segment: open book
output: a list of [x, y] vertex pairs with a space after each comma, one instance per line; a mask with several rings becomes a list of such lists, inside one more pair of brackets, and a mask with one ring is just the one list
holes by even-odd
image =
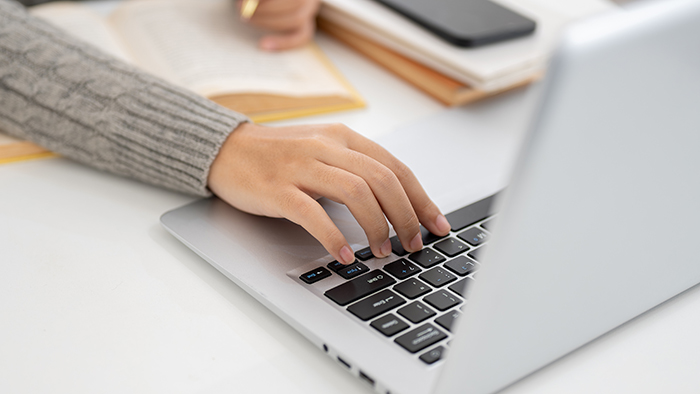
[[242, 22], [235, 9], [235, 2], [230, 0], [130, 0], [120, 3], [108, 17], [104, 18], [86, 6], [72, 2], [51, 3], [32, 8], [31, 13], [48, 21], [116, 56], [170, 82], [205, 96], [222, 105], [247, 115], [259, 122], [360, 107], [364, 105], [362, 99], [350, 86], [315, 44], [292, 50], [273, 53], [258, 50], [257, 43], [263, 32]]
[[[265, 52], [257, 48], [257, 43], [263, 32], [241, 22], [235, 10], [233, 0], [128, 0], [119, 4], [111, 14], [105, 17], [88, 6], [72, 2], [54, 2], [30, 8], [31, 13], [60, 27], [77, 37], [121, 59], [178, 85], [202, 95], [224, 106], [245, 114], [257, 122], [262, 122], [348, 109], [363, 107], [365, 103], [314, 43], [302, 48], [275, 53]], [[45, 150], [29, 142], [14, 140], [0, 135], [0, 163], [52, 155]]]
[[42, 158], [53, 157], [55, 154], [37, 145], [30, 142], [18, 140], [17, 139], [0, 134], [0, 164], [16, 161]]

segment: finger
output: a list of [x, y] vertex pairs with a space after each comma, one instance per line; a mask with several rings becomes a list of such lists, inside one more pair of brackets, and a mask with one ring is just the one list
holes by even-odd
[[355, 259], [353, 252], [345, 238], [318, 202], [305, 193], [295, 188], [281, 197], [280, 205], [281, 209], [280, 216], [284, 217], [301, 226], [320, 242], [324, 247], [335, 259], [343, 264], [351, 264]]
[[348, 148], [359, 152], [373, 158], [388, 168], [396, 175], [403, 187], [421, 223], [431, 232], [438, 235], [445, 235], [449, 233], [450, 229], [450, 224], [435, 204], [429, 197], [414, 174], [408, 167], [382, 147], [374, 142], [346, 128], [349, 131], [340, 131], [346, 135]]
[[[255, 14], [266, 15], [275, 15], [292, 13], [302, 8], [308, 8], [313, 5], [315, 8], [315, 4], [309, 4], [309, 2], [298, 0], [264, 0], [260, 1], [256, 10]], [[240, 2], [239, 10], [242, 5], [242, 1], [238, 1]]]
[[342, 169], [318, 162], [318, 167], [306, 173], [299, 187], [308, 194], [324, 196], [332, 200], [346, 205], [365, 232], [371, 249], [374, 255], [378, 257], [388, 257], [391, 252], [391, 244], [389, 238], [389, 227], [384, 216], [382, 209], [372, 190], [365, 180], [360, 177]]
[[361, 153], [347, 149], [342, 148], [338, 149], [330, 149], [320, 153], [323, 161], [332, 166], [338, 167], [353, 174], [366, 183], [386, 216], [393, 225], [399, 239], [406, 250], [412, 252], [420, 250], [423, 246], [420, 234], [419, 220], [405, 191], [403, 186], [396, 175], [388, 168], [374, 159]]
[[266, 15], [255, 13], [248, 22], [260, 28], [273, 31], [285, 32], [286, 31], [297, 30], [304, 26], [313, 22], [312, 13], [296, 11], [292, 13], [287, 13], [270, 15]]
[[284, 34], [269, 35], [262, 38], [259, 44], [262, 49], [271, 51], [288, 49], [301, 46], [309, 42], [313, 36], [314, 28], [314, 24], [310, 22], [310, 24], [298, 30]]

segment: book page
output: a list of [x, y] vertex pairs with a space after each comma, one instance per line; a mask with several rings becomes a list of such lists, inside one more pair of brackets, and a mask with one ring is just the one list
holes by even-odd
[[87, 42], [116, 57], [128, 63], [133, 63], [122, 46], [118, 39], [111, 30], [106, 20], [86, 6], [71, 2], [55, 2], [32, 7], [29, 9], [31, 14], [35, 16], [43, 19], [67, 32], [80, 40]]
[[3, 164], [26, 159], [56, 156], [53, 153], [48, 151], [44, 148], [30, 142], [16, 139], [0, 133], [0, 164]]
[[272, 53], [259, 50], [256, 44], [263, 33], [241, 22], [231, 0], [151, 0], [147, 1], [129, 1], [120, 6], [111, 17], [112, 25], [129, 48], [130, 54], [140, 66], [176, 84], [208, 97], [244, 93], [271, 94], [295, 97], [312, 96], [349, 96], [347, 90], [319, 58], [312, 47]]
[[14, 144], [20, 142], [20, 141], [14, 138], [0, 133], [0, 147], [6, 145]]

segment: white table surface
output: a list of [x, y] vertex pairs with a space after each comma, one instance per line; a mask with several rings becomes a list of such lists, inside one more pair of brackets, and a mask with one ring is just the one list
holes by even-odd
[[[368, 386], [352, 377], [286, 324], [168, 234], [157, 222], [163, 212], [189, 202], [194, 198], [102, 173], [62, 158], [0, 165], [0, 393], [124, 393], [370, 393]], [[504, 182], [532, 108], [533, 96], [524, 91], [509, 94], [472, 106], [449, 110], [324, 36], [318, 42], [369, 102], [367, 109], [284, 122], [284, 124], [341, 122], [391, 147], [422, 138], [429, 145], [433, 131], [428, 126], [447, 118], [463, 121], [464, 129], [447, 130], [467, 144], [471, 154], [467, 159], [428, 151], [424, 158], [406, 158], [444, 210], [455, 208], [456, 196], [436, 185], [431, 174], [421, 173], [420, 160], [446, 160], [447, 164], [470, 160], [470, 179], [458, 193], [474, 198]], [[695, 288], [506, 390], [510, 393], [700, 393], [700, 289]]]

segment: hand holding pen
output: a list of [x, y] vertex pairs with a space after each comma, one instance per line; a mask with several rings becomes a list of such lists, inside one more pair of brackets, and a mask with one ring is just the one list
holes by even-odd
[[242, 19], [247, 22], [270, 32], [261, 39], [259, 44], [262, 49], [273, 51], [287, 49], [300, 46], [310, 41], [315, 31], [315, 18], [320, 5], [320, 0], [240, 0], [237, 5]]

